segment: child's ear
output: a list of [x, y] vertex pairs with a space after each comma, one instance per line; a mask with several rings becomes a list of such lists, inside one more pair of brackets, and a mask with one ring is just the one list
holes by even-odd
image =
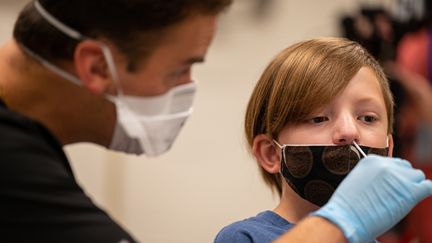
[[280, 148], [276, 146], [271, 138], [264, 134], [260, 134], [254, 138], [253, 142], [252, 151], [257, 160], [262, 168], [263, 168], [269, 173], [274, 174], [279, 173], [280, 169], [280, 164], [281, 152]]
[[387, 138], [388, 144], [388, 157], [392, 157], [393, 153], [394, 143], [393, 139], [392, 134], [389, 134]]

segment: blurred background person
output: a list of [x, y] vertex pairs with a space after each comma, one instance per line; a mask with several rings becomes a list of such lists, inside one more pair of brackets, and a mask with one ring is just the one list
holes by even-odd
[[[341, 17], [341, 35], [358, 42], [371, 52], [383, 66], [391, 82], [391, 88], [395, 98], [395, 110], [394, 137], [395, 143], [394, 156], [410, 160], [414, 167], [421, 169], [425, 172], [428, 178], [432, 178], [432, 87], [432, 27], [431, 23], [432, 1], [428, 0], [401, 0], [395, 1], [392, 9], [381, 6], [372, 7], [360, 5], [357, 13]], [[420, 203], [406, 218], [391, 231], [381, 238], [381, 242], [410, 242], [415, 239], [421, 242], [432, 242], [432, 232], [429, 227], [432, 223], [432, 199], [429, 198]]]

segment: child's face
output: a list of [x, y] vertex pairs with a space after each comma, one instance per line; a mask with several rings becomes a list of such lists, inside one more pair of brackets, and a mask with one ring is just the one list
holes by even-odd
[[[386, 107], [379, 83], [377, 77], [369, 68], [363, 67], [357, 73], [351, 80], [343, 92], [328, 104], [316, 110], [305, 120], [297, 124], [289, 124], [284, 127], [279, 135], [278, 140], [284, 144], [333, 144], [338, 145], [351, 144], [353, 140], [362, 145], [381, 148], [386, 147], [388, 136], [388, 123]], [[393, 143], [390, 138], [388, 143]]]

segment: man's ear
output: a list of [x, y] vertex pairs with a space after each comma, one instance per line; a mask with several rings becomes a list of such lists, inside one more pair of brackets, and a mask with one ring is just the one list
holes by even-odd
[[99, 42], [92, 40], [84, 40], [79, 43], [76, 48], [74, 54], [74, 62], [77, 75], [79, 79], [84, 83], [81, 84], [93, 93], [98, 94], [103, 94], [108, 88], [112, 82], [111, 75], [106, 60], [105, 60], [101, 45]]
[[272, 174], [279, 173], [280, 169], [281, 150], [276, 146], [271, 138], [264, 134], [260, 134], [254, 138], [253, 142], [252, 151], [257, 160], [262, 168], [268, 172]]
[[389, 134], [387, 140], [388, 138], [388, 157], [392, 157], [393, 155], [394, 142], [393, 139], [392, 134]]

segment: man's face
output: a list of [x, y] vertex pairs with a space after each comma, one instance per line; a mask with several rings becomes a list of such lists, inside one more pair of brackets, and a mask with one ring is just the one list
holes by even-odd
[[[386, 147], [388, 135], [388, 121], [386, 108], [380, 86], [375, 74], [369, 68], [363, 67], [357, 73], [350, 81], [348, 85], [338, 97], [335, 97], [333, 101], [312, 113], [309, 118], [295, 125], [286, 125], [279, 135], [279, 142], [286, 144], [332, 144], [339, 145], [352, 144], [353, 140], [362, 145], [381, 148]], [[391, 138], [389, 142], [392, 143]]]
[[205, 55], [215, 33], [217, 16], [212, 15], [194, 15], [186, 19], [182, 22], [168, 29], [160, 44], [155, 48], [147, 59], [141, 65], [137, 67], [137, 71], [129, 72], [126, 67], [127, 62], [123, 62], [118, 69], [120, 81], [122, 85], [123, 92], [128, 95], [141, 96], [152, 96], [162, 94], [177, 85], [191, 82], [191, 70], [194, 63], [203, 62]]

